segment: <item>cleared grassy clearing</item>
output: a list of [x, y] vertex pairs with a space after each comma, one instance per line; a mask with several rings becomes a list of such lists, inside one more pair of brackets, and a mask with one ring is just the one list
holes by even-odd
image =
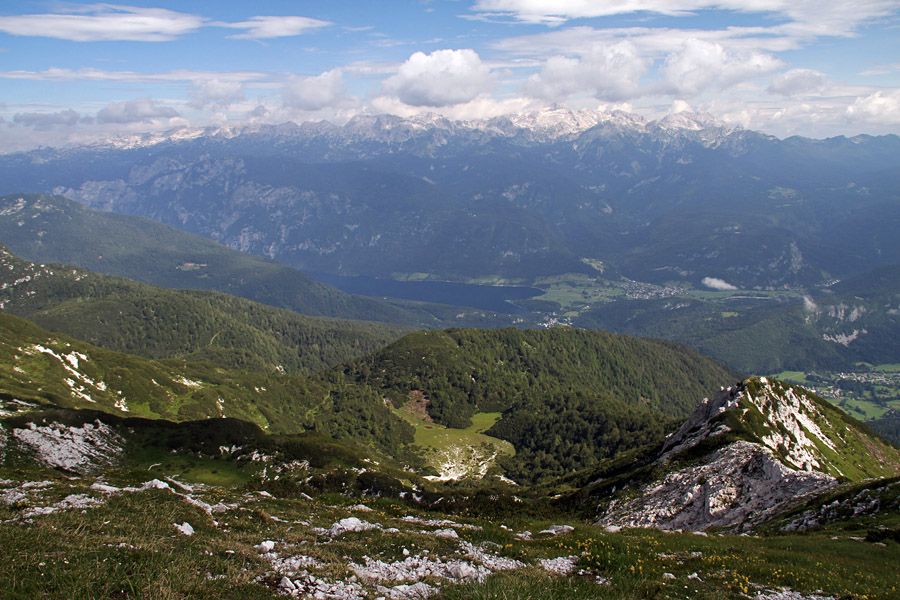
[[515, 447], [507, 441], [483, 434], [500, 419], [502, 413], [476, 413], [472, 418], [472, 425], [464, 429], [449, 428], [439, 424], [428, 422], [404, 410], [394, 410], [396, 414], [415, 427], [415, 444], [424, 449], [427, 464], [439, 470], [447, 460], [447, 454], [457, 449], [485, 449], [479, 455], [487, 453], [514, 456]]
[[807, 382], [806, 373], [799, 371], [784, 371], [770, 376], [772, 378], [793, 383], [802, 384]]

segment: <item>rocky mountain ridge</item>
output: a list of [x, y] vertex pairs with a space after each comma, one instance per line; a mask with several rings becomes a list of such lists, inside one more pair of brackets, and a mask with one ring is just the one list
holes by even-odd
[[[706, 398], [682, 427], [668, 438], [655, 461], [604, 506], [598, 523], [604, 526], [699, 530], [715, 527], [748, 530], [804, 498], [820, 494], [845, 481], [858, 481], [900, 474], [900, 450], [877, 437], [860, 424], [806, 390], [764, 378], [751, 378], [734, 387], [724, 388], [710, 400]], [[608, 482], [594, 482], [608, 490]]]
[[601, 125], [607, 130], [667, 133], [672, 136], [697, 131], [692, 137], [703, 140], [711, 145], [722, 137], [739, 130], [705, 113], [683, 112], [667, 115], [657, 120], [649, 120], [636, 114], [622, 111], [580, 110], [554, 107], [538, 111], [481, 119], [456, 121], [436, 114], [417, 115], [405, 118], [392, 115], [358, 115], [341, 125], [326, 121], [292, 122], [277, 125], [259, 124], [201, 128], [181, 127], [165, 131], [120, 136], [90, 144], [94, 148], [132, 149], [166, 143], [176, 143], [205, 138], [229, 139], [249, 135], [266, 135], [282, 137], [323, 137], [346, 144], [354, 141], [371, 140], [396, 143], [409, 141], [430, 134], [438, 141], [443, 136], [471, 136], [482, 141], [494, 138], [515, 138], [539, 143], [574, 139], [583, 132]]

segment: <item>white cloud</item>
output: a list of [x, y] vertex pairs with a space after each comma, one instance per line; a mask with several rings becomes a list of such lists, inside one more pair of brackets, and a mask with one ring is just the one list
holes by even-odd
[[667, 90], [683, 96], [698, 95], [706, 89], [712, 87], [726, 88], [746, 80], [772, 71], [784, 64], [769, 54], [758, 52], [736, 52], [727, 49], [720, 44], [696, 39], [688, 39], [679, 51], [670, 55], [666, 60], [663, 70]]
[[139, 41], [152, 42], [169, 41], [196, 30], [204, 25], [205, 19], [198, 16], [157, 8], [146, 8], [105, 4], [94, 4], [61, 14], [37, 14], [0, 16], [0, 30], [12, 35], [48, 37], [81, 42], [96, 41]]
[[17, 124], [32, 128], [38, 131], [46, 131], [58, 126], [72, 126], [77, 124], [82, 117], [74, 110], [68, 109], [53, 113], [21, 113], [15, 114], [12, 120]]
[[316, 76], [306, 77], [294, 77], [285, 85], [281, 92], [285, 107], [290, 108], [295, 108], [307, 111], [316, 111], [337, 104], [347, 98], [341, 70], [335, 69]]
[[852, 122], [864, 122], [881, 125], [890, 125], [895, 126], [900, 125], [900, 89], [892, 89], [894, 90], [878, 91], [865, 97], [859, 97], [846, 110], [846, 116]]
[[244, 82], [265, 79], [267, 74], [261, 72], [253, 71], [215, 71], [175, 70], [164, 72], [153, 72], [143, 73], [131, 71], [112, 71], [86, 67], [75, 70], [66, 68], [51, 67], [41, 71], [28, 71], [24, 70], [8, 71], [0, 71], [0, 78], [45, 81], [110, 81], [138, 83], [180, 81], [191, 81], [215, 79], [222, 81], [240, 81]]
[[160, 106], [150, 96], [127, 101], [111, 103], [97, 113], [97, 121], [101, 123], [115, 123], [119, 124], [136, 123], [151, 123], [156, 120], [178, 117], [179, 113], [170, 107]]
[[244, 99], [243, 84], [239, 81], [215, 79], [202, 79], [194, 82], [189, 93], [191, 99], [190, 104], [193, 108], [202, 109], [208, 107], [227, 108], [233, 103]]
[[232, 23], [213, 23], [219, 26], [236, 29], [246, 29], [244, 33], [236, 34], [228, 37], [238, 39], [262, 39], [294, 36], [302, 34], [331, 25], [333, 23], [312, 18], [297, 16], [254, 16], [247, 21]]
[[776, 74], [772, 78], [768, 90], [769, 92], [785, 96], [790, 96], [819, 91], [824, 88], [826, 81], [825, 74], [814, 70], [797, 68], [783, 73]]
[[556, 54], [577, 55], [596, 44], [613, 44], [622, 40], [632, 42], [642, 56], [659, 58], [681, 49], [688, 40], [698, 40], [720, 44], [734, 51], [755, 51], [778, 52], [797, 49], [803, 46], [800, 41], [777, 30], [758, 27], [729, 27], [725, 29], [686, 29], [635, 27], [600, 29], [582, 26], [549, 31], [545, 33], [507, 38], [496, 41], [491, 45], [496, 49], [518, 57], [542, 58]]
[[636, 48], [631, 42], [622, 41], [611, 45], [596, 44], [592, 46], [589, 52], [579, 58], [556, 56], [549, 58], [540, 72], [529, 77], [524, 86], [525, 93], [530, 96], [551, 101], [561, 101], [571, 95], [584, 92], [588, 93], [599, 99], [611, 101], [618, 101], [634, 97], [638, 92], [640, 79], [652, 61], [639, 56]]
[[243, 22], [213, 22], [200, 16], [158, 8], [148, 8], [98, 3], [53, 13], [0, 16], [0, 30], [13, 35], [47, 37], [83, 42], [98, 41], [136, 41], [155, 42], [170, 41], [204, 27], [211, 26], [245, 30], [229, 37], [241, 39], [261, 39], [293, 36], [331, 25], [328, 21], [299, 16], [255, 16]]
[[705, 277], [702, 281], [703, 285], [712, 289], [723, 291], [733, 291], [738, 289], [737, 287], [719, 278]]
[[900, 7], [898, 0], [857, 0], [850, 2], [843, 0], [631, 0], [621, 1], [579, 0], [477, 0], [472, 8], [483, 17], [490, 18], [504, 17], [528, 23], [541, 23], [552, 26], [558, 26], [572, 19], [591, 18], [647, 12], [675, 16], [684, 16], [705, 10], [721, 10], [745, 13], [774, 14], [787, 21], [794, 34], [805, 36], [838, 35], [849, 35], [859, 26], [874, 19], [892, 14]]
[[469, 102], [483, 93], [490, 91], [494, 83], [490, 68], [482, 62], [477, 53], [472, 49], [448, 50], [439, 50], [427, 55], [421, 52], [414, 53], [399, 69], [397, 73], [384, 81], [382, 88], [387, 94], [396, 95], [403, 103], [413, 106], [441, 107]]
[[379, 96], [372, 99], [370, 107], [374, 114], [391, 114], [407, 118], [418, 115], [435, 113], [448, 118], [458, 120], [471, 120], [486, 119], [504, 115], [523, 113], [539, 110], [544, 107], [544, 103], [526, 98], [513, 98], [498, 100], [486, 95], [482, 95], [468, 102], [440, 107], [414, 106], [403, 103], [395, 97], [387, 96]]
[[541, 23], [554, 26], [559, 25], [571, 19], [599, 17], [626, 14], [643, 11], [674, 15], [682, 14], [704, 3], [690, 0], [632, 0], [624, 2], [615, 2], [591, 0], [477, 0], [473, 8], [484, 16], [489, 17], [507, 16], [528, 23]]

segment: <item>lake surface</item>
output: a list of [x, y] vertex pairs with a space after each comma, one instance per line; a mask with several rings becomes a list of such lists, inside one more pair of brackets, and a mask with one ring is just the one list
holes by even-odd
[[319, 273], [307, 273], [316, 279], [348, 293], [373, 297], [388, 297], [458, 306], [472, 307], [507, 314], [529, 314], [529, 312], [508, 302], [540, 296], [544, 292], [537, 288], [521, 286], [498, 286], [429, 281], [402, 281], [378, 279], [366, 276], [355, 276], [351, 277]]

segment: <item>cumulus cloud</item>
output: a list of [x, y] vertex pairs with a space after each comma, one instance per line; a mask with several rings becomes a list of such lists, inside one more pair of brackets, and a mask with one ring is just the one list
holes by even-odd
[[239, 81], [215, 79], [195, 80], [189, 93], [191, 106], [198, 109], [203, 109], [207, 107], [227, 108], [233, 103], [244, 99], [243, 84]]
[[75, 110], [69, 109], [53, 113], [18, 113], [13, 116], [13, 122], [17, 124], [32, 128], [38, 131], [46, 131], [58, 126], [72, 126], [77, 124], [82, 117]]
[[346, 98], [346, 92], [343, 80], [342, 70], [335, 69], [316, 76], [304, 77], [294, 77], [284, 86], [281, 92], [285, 107], [311, 111], [319, 110], [338, 103]]
[[790, 96], [819, 91], [825, 86], [826, 79], [824, 74], [814, 70], [797, 68], [783, 73], [776, 74], [772, 78], [767, 91], [784, 96]]
[[504, 115], [525, 113], [538, 110], [544, 107], [544, 103], [533, 99], [523, 97], [509, 98], [499, 100], [486, 95], [482, 95], [468, 102], [436, 108], [424, 106], [414, 106], [403, 103], [398, 98], [389, 96], [379, 96], [372, 99], [370, 103], [370, 109], [376, 114], [391, 114], [407, 118], [417, 115], [429, 113], [437, 113], [448, 118], [458, 120], [471, 120], [486, 119]]
[[235, 39], [262, 39], [294, 36], [302, 34], [331, 25], [331, 22], [300, 16], [254, 16], [247, 21], [232, 23], [215, 23], [215, 25], [230, 28], [247, 30], [243, 33], [228, 36]]
[[102, 4], [96, 4], [59, 14], [36, 14], [0, 16], [0, 30], [12, 35], [49, 37], [81, 42], [100, 41], [138, 41], [153, 42], [170, 41], [182, 35], [195, 31], [206, 22], [202, 17], [158, 8], [148, 8]]
[[387, 93], [397, 96], [403, 103], [413, 106], [441, 107], [469, 102], [493, 87], [493, 78], [489, 67], [483, 63], [477, 53], [472, 49], [448, 50], [439, 50], [427, 55], [421, 52], [414, 53], [399, 69], [397, 73], [384, 81], [382, 89]]
[[628, 41], [623, 41], [610, 45], [594, 44], [589, 51], [579, 58], [556, 56], [548, 59], [541, 71], [529, 77], [524, 86], [525, 93], [530, 96], [551, 101], [560, 101], [571, 95], [586, 92], [601, 100], [620, 101], [635, 96], [638, 90], [638, 82], [647, 69], [651, 61], [640, 56], [634, 45]]
[[739, 289], [735, 286], [721, 279], [717, 278], [709, 277], [705, 277], [702, 281], [703, 285], [712, 289], [723, 291], [733, 291]]
[[753, 51], [736, 51], [727, 49], [720, 44], [697, 39], [687, 39], [679, 51], [672, 54], [666, 59], [663, 69], [667, 90], [683, 96], [698, 95], [706, 89], [712, 87], [726, 88], [746, 80], [772, 71], [782, 66], [782, 62], [769, 54]]
[[158, 119], [169, 119], [180, 116], [178, 112], [171, 107], [159, 106], [153, 98], [145, 97], [127, 101], [111, 103], [99, 111], [97, 115], [98, 122], [123, 124], [132, 123], [150, 123]]
[[865, 122], [884, 125], [900, 125], [900, 88], [886, 91], [878, 91], [864, 97], [858, 97], [846, 110], [846, 117], [852, 122]]

